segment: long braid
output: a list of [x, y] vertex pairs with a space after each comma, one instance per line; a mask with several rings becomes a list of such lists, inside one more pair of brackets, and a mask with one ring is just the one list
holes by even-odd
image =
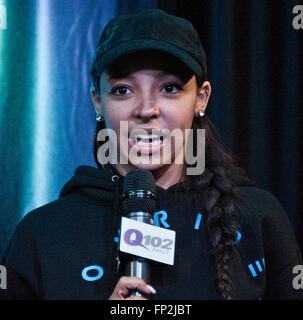
[[207, 188], [205, 204], [210, 206], [207, 210], [208, 214], [207, 219], [207, 223], [214, 262], [214, 266], [216, 271], [218, 289], [222, 299], [227, 300], [232, 298], [232, 281], [230, 271], [229, 264], [232, 259], [234, 250], [234, 243], [236, 239], [237, 226], [233, 201], [232, 189], [228, 190], [229, 186], [229, 183], [217, 173], [214, 173], [211, 182]]
[[192, 127], [194, 130], [204, 128], [206, 131], [205, 151], [206, 161], [205, 165], [206, 169], [201, 176], [187, 176], [186, 180], [192, 189], [193, 184], [201, 197], [201, 203], [207, 214], [207, 224], [212, 252], [213, 261], [216, 274], [217, 286], [221, 299], [228, 300], [232, 298], [232, 280], [230, 272], [230, 263], [232, 260], [234, 252], [234, 246], [239, 228], [236, 217], [236, 198], [233, 190], [234, 186], [229, 175], [235, 164], [235, 160], [224, 149], [217, 133], [211, 122], [205, 114], [202, 120], [195, 118]]

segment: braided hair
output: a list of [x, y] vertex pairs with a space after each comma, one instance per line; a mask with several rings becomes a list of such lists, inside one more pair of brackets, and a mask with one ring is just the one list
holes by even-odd
[[217, 288], [221, 299], [226, 300], [232, 299], [232, 280], [230, 270], [230, 264], [235, 252], [235, 244], [237, 237], [237, 232], [240, 228], [237, 222], [237, 203], [233, 185], [230, 174], [234, 166], [236, 166], [236, 161], [231, 154], [224, 150], [223, 145], [215, 129], [207, 115], [201, 119], [195, 118], [193, 122], [192, 128], [194, 132], [198, 129], [204, 128], [206, 133], [205, 140], [205, 171], [200, 175], [194, 175], [186, 176], [185, 170], [186, 166], [185, 164], [183, 174], [188, 191], [194, 187], [196, 192], [200, 195], [201, 205], [204, 209], [207, 217], [207, 225], [210, 243], [211, 245], [213, 262], [216, 274]]
[[[211, 253], [216, 274], [216, 279], [218, 294], [222, 300], [228, 300], [232, 299], [233, 286], [230, 269], [230, 264], [235, 253], [235, 244], [237, 237], [237, 232], [240, 228], [237, 222], [237, 203], [234, 188], [230, 174], [233, 168], [237, 165], [235, 156], [224, 147], [221, 138], [206, 113], [202, 118], [194, 117], [192, 125], [194, 140], [197, 135], [197, 129], [205, 129], [205, 171], [200, 175], [186, 175], [186, 169], [192, 165], [185, 164], [183, 167], [183, 181], [182, 185], [186, 188], [185, 192], [189, 192], [194, 188], [201, 200], [201, 205], [205, 210], [207, 217], [207, 225], [210, 243], [212, 249]], [[97, 122], [94, 141], [94, 157], [98, 167], [102, 168], [97, 156], [98, 149], [103, 142], [97, 141], [97, 135], [100, 130], [105, 128], [104, 122]], [[93, 76], [92, 79], [98, 95], [100, 77]], [[200, 83], [197, 82], [198, 89], [206, 79], [206, 73]], [[194, 149], [196, 144], [194, 143]]]

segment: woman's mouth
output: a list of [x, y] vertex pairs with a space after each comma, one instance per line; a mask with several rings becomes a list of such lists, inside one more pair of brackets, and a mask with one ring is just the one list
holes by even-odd
[[151, 134], [145, 135], [139, 134], [134, 137], [134, 141], [136, 145], [142, 147], [146, 147], [160, 145], [163, 141], [163, 136], [160, 136], [156, 134]]
[[144, 133], [135, 133], [130, 135], [129, 139], [129, 143], [132, 148], [134, 148], [134, 151], [138, 152], [142, 154], [149, 154], [154, 153], [160, 151], [163, 147], [164, 139], [163, 135], [155, 133], [148, 134]]

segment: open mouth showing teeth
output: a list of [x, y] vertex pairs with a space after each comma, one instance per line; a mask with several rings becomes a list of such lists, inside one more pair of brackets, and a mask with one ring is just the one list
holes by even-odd
[[163, 144], [163, 136], [162, 136], [155, 134], [137, 134], [133, 139], [136, 145], [141, 146], [153, 146], [160, 145], [162, 142]]

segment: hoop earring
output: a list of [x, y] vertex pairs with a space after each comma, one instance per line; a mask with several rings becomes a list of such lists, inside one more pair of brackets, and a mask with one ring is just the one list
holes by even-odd
[[101, 122], [104, 121], [104, 117], [102, 115], [98, 114], [96, 116], [96, 120], [97, 122]]

